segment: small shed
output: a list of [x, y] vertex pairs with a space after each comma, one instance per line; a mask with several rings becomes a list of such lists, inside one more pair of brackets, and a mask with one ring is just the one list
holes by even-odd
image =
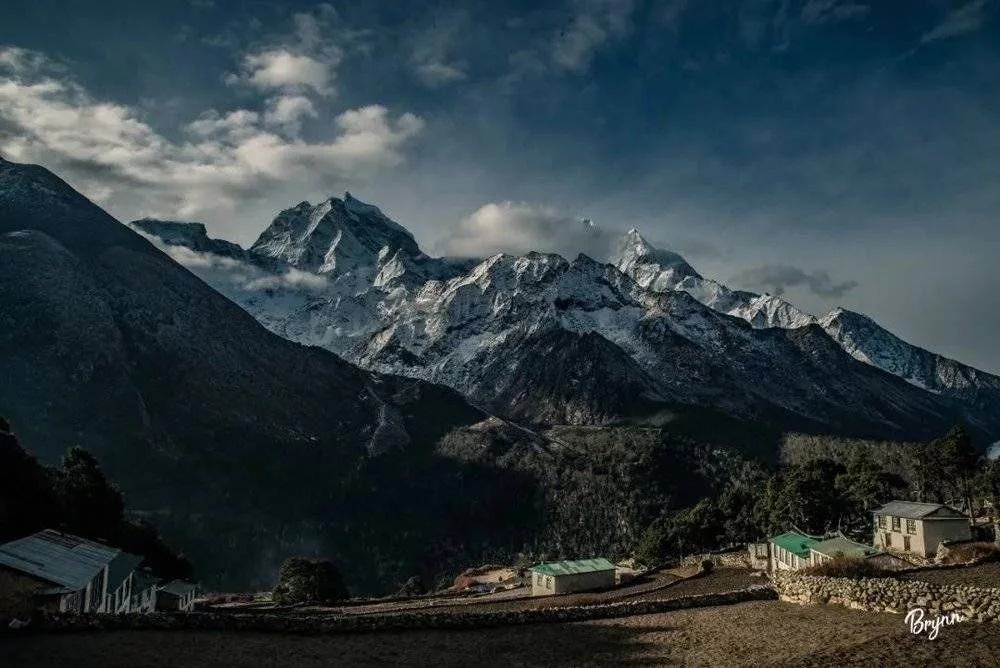
[[616, 566], [605, 558], [596, 558], [592, 559], [541, 563], [531, 568], [532, 596], [540, 596], [561, 594], [610, 588], [616, 584]]
[[105, 606], [106, 612], [114, 614], [123, 614], [132, 612], [131, 603], [135, 577], [138, 569], [143, 560], [143, 557], [121, 551], [109, 565], [108, 574], [107, 599]]
[[779, 570], [796, 570], [810, 566], [811, 547], [822, 541], [822, 537], [813, 536], [792, 530], [772, 538], [768, 541], [770, 545], [769, 566], [768, 570], [772, 572]]
[[155, 605], [157, 610], [176, 611], [186, 612], [192, 609], [197, 589], [197, 585], [180, 580], [174, 580], [158, 588], [156, 595], [156, 601]]
[[159, 580], [147, 570], [143, 570], [135, 573], [133, 580], [131, 591], [130, 612], [146, 613], [153, 612], [156, 610], [157, 591], [159, 586]]

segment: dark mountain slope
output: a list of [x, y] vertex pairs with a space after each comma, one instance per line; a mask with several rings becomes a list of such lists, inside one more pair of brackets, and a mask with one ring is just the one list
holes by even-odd
[[[267, 583], [278, 560], [291, 553], [320, 551], [352, 558], [344, 568], [355, 583], [372, 589], [425, 564], [447, 538], [451, 555], [460, 562], [491, 541], [515, 543], [528, 529], [523, 517], [511, 518], [506, 495], [512, 488], [531, 504], [531, 480], [482, 465], [457, 462], [435, 453], [436, 442], [451, 429], [476, 423], [487, 417], [452, 391], [420, 382], [372, 376], [320, 349], [307, 348], [270, 334], [247, 314], [44, 169], [1, 162], [0, 179], [0, 413], [8, 415], [29, 450], [51, 461], [75, 443], [93, 450], [124, 489], [131, 505], [156, 514], [172, 539], [190, 554], [208, 583], [235, 586]], [[346, 549], [339, 537], [365, 526], [365, 541]], [[374, 490], [385, 490], [384, 505], [373, 501]]]

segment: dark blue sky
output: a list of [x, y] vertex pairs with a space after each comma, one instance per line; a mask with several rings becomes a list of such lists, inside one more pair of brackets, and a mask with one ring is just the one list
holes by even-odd
[[[909, 340], [994, 371], [1000, 371], [997, 249], [1000, 245], [1000, 5], [997, 0], [879, 2], [858, 0], [566, 0], [559, 2], [347, 2], [69, 2], [12, 0], [0, 5], [0, 150], [6, 157], [48, 165], [124, 220], [144, 214], [203, 220], [214, 234], [248, 244], [280, 208], [349, 190], [406, 224], [430, 253], [527, 249], [602, 253], [612, 233], [635, 225], [651, 239], [680, 251], [704, 274], [756, 290], [781, 291], [805, 309], [820, 313], [838, 304], [866, 312]], [[819, 271], [852, 290], [817, 290]], [[581, 217], [590, 217], [607, 235], [581, 234]]]

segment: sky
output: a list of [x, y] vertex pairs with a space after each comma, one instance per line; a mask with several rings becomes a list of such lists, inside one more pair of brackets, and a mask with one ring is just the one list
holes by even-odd
[[429, 254], [479, 255], [534, 250], [607, 257], [618, 235], [634, 226], [657, 245], [682, 253], [701, 274], [737, 287], [780, 295], [816, 315], [840, 306], [867, 314], [906, 340], [995, 373], [1000, 371], [1000, 60], [1000, 0], [607, 0], [327, 3], [207, 0], [70, 2], [10, 0], [0, 5], [0, 154], [10, 160], [43, 164], [123, 221], [145, 216], [205, 222], [211, 235], [249, 245], [281, 209], [350, 192], [404, 224]]

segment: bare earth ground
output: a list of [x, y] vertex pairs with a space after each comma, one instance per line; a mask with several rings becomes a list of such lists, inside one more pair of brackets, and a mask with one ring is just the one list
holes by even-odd
[[30, 636], [0, 641], [0, 665], [9, 668], [46, 668], [50, 666], [157, 668], [255, 667], [388, 666], [592, 666], [615, 665], [770, 666], [1000, 666], [1000, 627], [969, 623], [943, 628], [934, 642], [907, 633], [902, 616], [859, 612], [834, 606], [806, 606], [768, 601], [582, 623], [546, 624], [467, 631], [419, 631], [348, 635], [306, 636], [204, 632], [127, 632]]
[[963, 568], [921, 571], [903, 574], [902, 578], [908, 580], [915, 580], [938, 584], [963, 585], [990, 588], [1000, 587], [1000, 562], [993, 562]]

